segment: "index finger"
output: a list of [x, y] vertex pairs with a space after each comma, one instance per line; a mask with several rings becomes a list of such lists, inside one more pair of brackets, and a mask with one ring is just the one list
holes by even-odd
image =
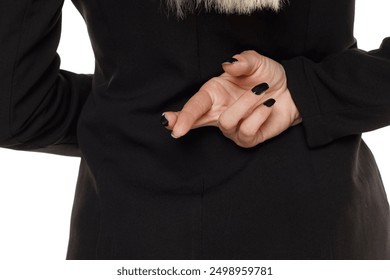
[[178, 138], [184, 136], [193, 126], [199, 119], [211, 109], [213, 102], [210, 96], [207, 91], [202, 89], [197, 92], [194, 96], [190, 98], [179, 113], [177, 120], [172, 130], [172, 137]]

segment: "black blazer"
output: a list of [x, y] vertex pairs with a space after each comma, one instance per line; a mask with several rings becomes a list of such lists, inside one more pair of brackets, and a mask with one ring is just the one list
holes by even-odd
[[[1, 0], [0, 7], [0, 141], [2, 147], [82, 156], [82, 160], [73, 211], [68, 254], [69, 259], [232, 259], [346, 259], [390, 259], [390, 222], [389, 207], [375, 162], [369, 150], [361, 139], [359, 134], [390, 124], [390, 38], [386, 39], [378, 50], [367, 52], [359, 50], [353, 35], [354, 1], [295, 0], [285, 5], [279, 13], [268, 10], [259, 11], [250, 16], [223, 15], [201, 10], [180, 20], [169, 14], [159, 0], [73, 0], [86, 22], [97, 62], [94, 75], [81, 75], [59, 69], [60, 60], [56, 52], [60, 34], [62, 0]], [[204, 128], [192, 131], [183, 139], [173, 140], [159, 122], [161, 113], [168, 110], [179, 110], [204, 82], [222, 72], [220, 63], [235, 54], [248, 49], [253, 49], [280, 62], [285, 67], [289, 88], [303, 119], [303, 123], [252, 149], [241, 149], [214, 128]]]

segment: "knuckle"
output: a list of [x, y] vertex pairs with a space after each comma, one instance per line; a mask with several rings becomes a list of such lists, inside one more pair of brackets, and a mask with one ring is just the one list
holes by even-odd
[[193, 101], [193, 106], [196, 108], [201, 112], [203, 112], [205, 110], [205, 106], [203, 102], [200, 102], [202, 101], [198, 99], [200, 98], [194, 98]]
[[254, 50], [247, 50], [241, 53], [244, 55], [248, 55], [246, 56], [254, 57], [258, 59], [261, 59], [263, 56], [256, 51]]
[[258, 133], [258, 140], [257, 138], [258, 143], [263, 143], [265, 140], [263, 131], [260, 129]]
[[214, 88], [218, 88], [220, 86], [220, 82], [221, 82], [219, 77], [213, 77], [204, 85], [207, 85], [209, 90]]
[[218, 121], [219, 128], [223, 131], [230, 131], [234, 129], [236, 125], [236, 124], [231, 121], [226, 115], [221, 115]]
[[241, 53], [243, 54], [252, 55], [256, 53], [258, 53], [254, 50], [246, 50]]
[[193, 111], [188, 109], [189, 108], [183, 108], [180, 115], [179, 120], [182, 124], [183, 121], [189, 122], [188, 121], [192, 123], [193, 122], [196, 120], [196, 116], [195, 116]]
[[246, 138], [253, 138], [257, 133], [257, 129], [254, 127], [244, 122], [244, 123], [241, 124], [240, 129], [240, 133]]
[[245, 149], [250, 148], [251, 148], [255, 146], [253, 143], [246, 142], [240, 141], [235, 141], [236, 144], [242, 148], [247, 148]]
[[223, 135], [227, 138], [233, 141], [234, 142], [236, 142], [236, 138], [234, 133], [230, 133], [222, 132]]

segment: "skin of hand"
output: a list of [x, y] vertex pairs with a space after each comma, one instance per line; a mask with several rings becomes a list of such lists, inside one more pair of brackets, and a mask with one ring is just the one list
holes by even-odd
[[[253, 147], [269, 139], [278, 135], [290, 127], [301, 122], [301, 117], [288, 89], [286, 75], [282, 65], [277, 62], [254, 51], [249, 50], [233, 56], [233, 62], [222, 63], [224, 73], [207, 81], [194, 96], [187, 101], [181, 111], [175, 112], [165, 112], [163, 115], [168, 122], [166, 128], [172, 131], [172, 137], [179, 138], [185, 135], [192, 129], [207, 126], [217, 126], [225, 136], [233, 141], [238, 145], [245, 148]], [[255, 93], [257, 84], [262, 91]]]

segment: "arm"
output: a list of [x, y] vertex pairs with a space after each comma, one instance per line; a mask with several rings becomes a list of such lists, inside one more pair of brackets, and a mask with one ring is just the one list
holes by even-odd
[[78, 117], [82, 107], [91, 89], [92, 76], [88, 75], [77, 74], [59, 69], [60, 59], [56, 51], [59, 41], [61, 29], [61, 11], [63, 0], [1, 0], [0, 5], [0, 146], [13, 149], [34, 150], [73, 155], [77, 149], [77, 139], [76, 130]]
[[390, 38], [386, 38], [379, 49], [370, 52], [366, 52], [356, 49], [347, 50], [343, 52], [326, 57], [323, 61], [316, 63], [303, 57], [298, 57], [291, 60], [282, 62], [285, 69], [288, 81], [288, 86], [294, 101], [297, 106], [302, 117], [307, 137], [308, 144], [312, 147], [323, 145], [343, 136], [358, 134], [376, 129], [390, 124]]
[[[297, 57], [281, 64], [273, 60], [253, 52], [246, 52], [235, 56], [239, 61], [224, 66], [225, 73], [207, 82], [186, 104], [181, 112], [169, 112], [165, 114], [168, 129], [172, 129], [174, 138], [183, 136], [192, 128], [212, 125], [218, 127], [229, 138], [242, 147], [252, 147], [280, 134], [291, 126], [302, 121], [306, 131], [308, 146], [313, 147], [325, 145], [340, 137], [359, 134], [390, 124], [390, 39], [385, 39], [380, 49], [369, 52], [353, 49], [326, 57], [322, 62], [316, 63], [304, 57]], [[261, 82], [269, 83], [270, 89], [260, 96], [254, 96], [249, 88]], [[270, 109], [262, 103], [271, 98], [276, 100], [276, 105]]]

